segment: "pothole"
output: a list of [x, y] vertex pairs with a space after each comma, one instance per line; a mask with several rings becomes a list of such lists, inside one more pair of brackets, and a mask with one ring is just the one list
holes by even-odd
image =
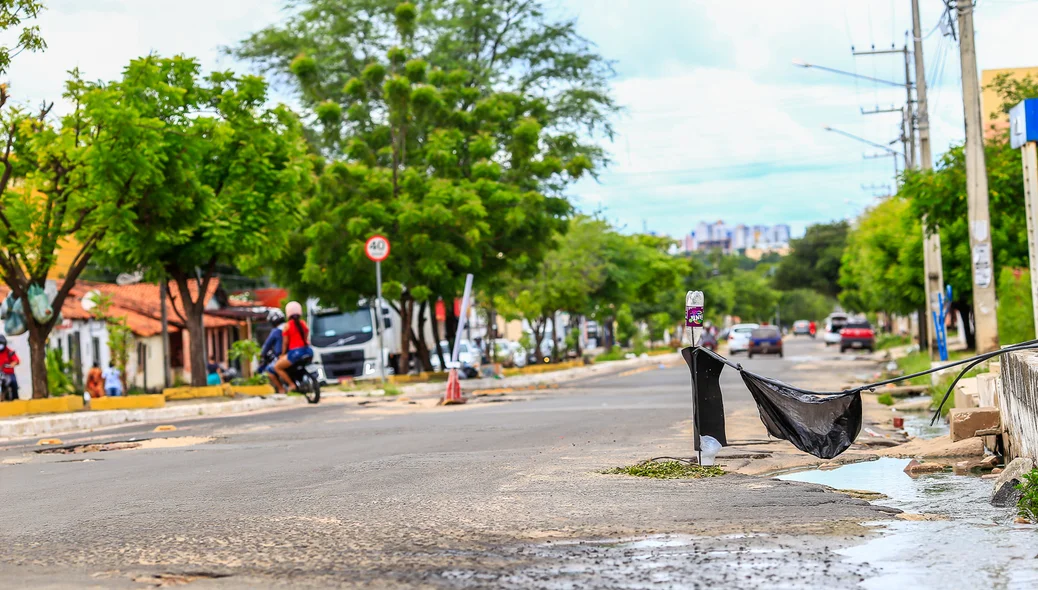
[[223, 574], [208, 572], [191, 572], [187, 573], [165, 573], [141, 575], [133, 577], [133, 581], [155, 587], [169, 587], [185, 585], [198, 580], [215, 579], [230, 577], [230, 574]]
[[100, 443], [91, 443], [36, 450], [37, 454], [76, 454], [115, 451], [121, 450], [171, 448], [190, 446], [211, 442], [215, 437], [197, 436], [186, 436], [184, 437], [177, 437], [146, 439]]

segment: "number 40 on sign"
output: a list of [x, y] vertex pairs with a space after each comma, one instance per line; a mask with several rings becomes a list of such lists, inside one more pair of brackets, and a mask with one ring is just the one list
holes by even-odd
[[365, 245], [365, 251], [368, 258], [375, 262], [382, 262], [387, 258], [390, 252], [390, 243], [384, 236], [376, 235], [368, 239]]

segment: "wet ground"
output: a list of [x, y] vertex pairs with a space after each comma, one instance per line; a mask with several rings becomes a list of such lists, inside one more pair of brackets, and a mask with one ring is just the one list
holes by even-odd
[[[387, 402], [381, 405], [323, 404], [261, 414], [176, 421], [177, 432], [153, 433], [149, 424], [63, 437], [65, 447], [168, 438], [171, 442], [92, 450], [85, 454], [40, 453], [35, 440], [8, 442], [0, 451], [0, 588], [51, 587], [140, 588], [157, 580], [188, 580], [189, 588], [328, 587], [461, 588], [845, 588], [885, 580], [910, 580], [929, 566], [911, 564], [930, 553], [947, 589], [946, 563], [954, 563], [939, 527], [981, 527], [970, 522], [989, 507], [947, 513], [954, 519], [941, 522], [901, 522], [890, 519], [896, 511], [936, 512], [917, 506], [940, 494], [913, 487], [932, 480], [955, 492], [958, 483], [938, 477], [906, 483], [898, 463], [861, 464], [824, 472], [826, 486], [872, 489], [890, 475], [889, 499], [872, 504], [813, 484], [733, 474], [704, 480], [663, 481], [602, 474], [602, 470], [659, 456], [689, 456], [689, 372], [680, 366], [629, 375], [596, 376], [551, 392], [532, 392], [520, 402], [429, 408]], [[738, 359], [752, 370], [807, 387], [821, 388], [850, 378], [865, 362], [831, 354], [814, 342], [791, 341], [787, 358]], [[721, 375], [731, 439], [744, 443], [765, 437], [755, 406], [735, 371]], [[1028, 570], [993, 561], [1014, 588]], [[1014, 528], [990, 517], [991, 540]], [[958, 564], [976, 561], [966, 553]]]
[[901, 509], [908, 515], [920, 515], [933, 520], [884, 522], [871, 525], [879, 534], [862, 544], [840, 550], [844, 563], [867, 565], [874, 571], [862, 583], [863, 588], [1038, 588], [1038, 529], [1034, 526], [1013, 524], [1015, 514], [1012, 509], [992, 507], [989, 502], [994, 482], [977, 477], [939, 473], [910, 477], [902, 471], [909, 460], [883, 458], [879, 460], [849, 465], [830, 471], [814, 470], [780, 476], [783, 480], [816, 483], [840, 489], [869, 490], [888, 496], [872, 503]]

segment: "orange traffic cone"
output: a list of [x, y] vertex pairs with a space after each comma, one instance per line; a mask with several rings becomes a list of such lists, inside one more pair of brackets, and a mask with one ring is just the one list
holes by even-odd
[[443, 405], [465, 404], [468, 400], [462, 396], [460, 381], [458, 377], [457, 369], [451, 369], [449, 375], [445, 396], [439, 404]]

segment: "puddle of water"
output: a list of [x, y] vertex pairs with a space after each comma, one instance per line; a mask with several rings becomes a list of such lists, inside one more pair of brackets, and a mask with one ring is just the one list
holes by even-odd
[[905, 432], [911, 436], [926, 439], [931, 439], [949, 435], [950, 425], [943, 419], [939, 420], [934, 426], [930, 426], [931, 414], [918, 414], [905, 415], [904, 426]]
[[1032, 526], [1012, 525], [1013, 511], [991, 506], [989, 501], [992, 489], [992, 481], [943, 473], [924, 475], [913, 479], [902, 472], [909, 460], [882, 458], [876, 461], [848, 465], [831, 471], [808, 471], [783, 475], [779, 479], [823, 484], [839, 489], [864, 489], [885, 494], [888, 498], [873, 503], [898, 508], [908, 513], [938, 514], [949, 520], [912, 522], [896, 521], [882, 524], [883, 534], [861, 545], [838, 551], [851, 563], [870, 565], [878, 570], [878, 575], [868, 577], [861, 585], [866, 588], [917, 587], [948, 587], [948, 580], [956, 581], [950, 587], [1038, 588], [1038, 531]]

